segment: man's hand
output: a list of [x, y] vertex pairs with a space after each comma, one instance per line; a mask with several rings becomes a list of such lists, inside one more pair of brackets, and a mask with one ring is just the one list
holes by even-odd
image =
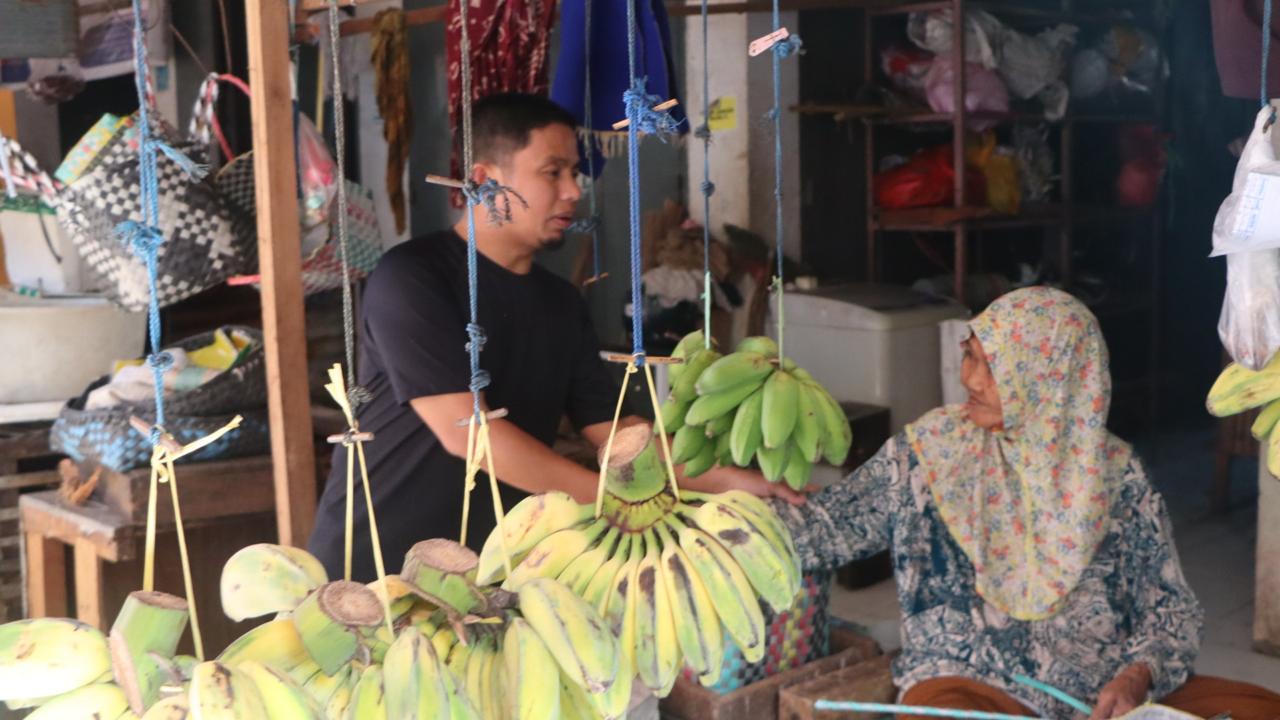
[[1103, 688], [1099, 695], [1091, 720], [1100, 720], [1122, 716], [1145, 702], [1151, 686], [1151, 671], [1147, 664], [1139, 662], [1128, 666]]
[[716, 467], [695, 478], [680, 478], [680, 487], [700, 492], [717, 493], [732, 490], [741, 490], [763, 498], [776, 497], [794, 505], [799, 505], [805, 503], [805, 494], [818, 490], [817, 485], [811, 485], [802, 492], [797, 492], [784, 483], [770, 483], [757, 471], [734, 467]]

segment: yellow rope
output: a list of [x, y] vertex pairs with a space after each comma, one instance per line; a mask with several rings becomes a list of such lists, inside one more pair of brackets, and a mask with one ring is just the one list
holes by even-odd
[[[379, 588], [378, 595], [384, 611], [384, 619], [388, 630], [394, 636], [391, 620], [389, 593], [385, 580], [386, 576], [384, 560], [373, 504], [365, 455], [362, 440], [352, 439], [343, 443], [347, 453], [347, 509], [345, 527], [345, 540], [346, 554], [345, 561], [346, 579], [350, 581], [352, 561], [354, 528], [353, 501], [354, 487], [353, 446], [358, 457], [370, 528], [371, 542]], [[359, 425], [348, 400], [341, 364], [334, 364], [329, 371], [330, 382], [324, 386], [342, 411], [349, 427], [349, 438], [359, 434]]]
[[344, 580], [350, 581], [352, 576], [354, 521], [354, 455], [349, 444], [346, 444], [346, 493], [345, 516], [344, 561]]
[[464, 473], [464, 493], [459, 544], [466, 545], [470, 508], [470, 498], [475, 486], [475, 476], [478, 472], [479, 464], [478, 456], [477, 419], [474, 413], [468, 423], [468, 431], [466, 455], [466, 465]]
[[504, 568], [509, 577], [512, 572], [512, 565], [511, 556], [505, 536], [505, 514], [500, 495], [500, 488], [492, 450], [490, 428], [486, 416], [480, 415], [479, 444], [483, 449], [490, 481], [490, 486], [496, 525], [498, 529], [500, 543], [503, 554]]
[[658, 435], [673, 495], [679, 500], [680, 494], [662, 414], [661, 406], [658, 399], [655, 385], [650, 364], [646, 363], [644, 367], [650, 399], [655, 415]]
[[176, 473], [174, 467], [174, 458], [170, 456], [165, 458], [165, 470], [169, 484], [182, 568], [185, 592], [187, 597], [193, 641], [196, 658], [203, 662], [205, 658], [195, 596], [189, 557], [180, 507]]
[[151, 467], [145, 540], [145, 548], [143, 578], [143, 591], [148, 592], [154, 591], [154, 563], [159, 469], [162, 465], [159, 457], [160, 449], [158, 445], [153, 448], [151, 463]]
[[627, 365], [621, 386], [610, 430], [600, 461], [600, 468], [596, 499], [595, 517], [599, 517], [602, 512], [602, 506], [606, 483], [608, 464], [611, 456], [613, 444], [626, 394], [627, 388], [631, 374], [637, 371], [638, 360]]

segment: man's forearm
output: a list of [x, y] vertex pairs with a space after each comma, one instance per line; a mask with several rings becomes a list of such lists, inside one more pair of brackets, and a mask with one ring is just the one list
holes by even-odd
[[567, 492], [580, 502], [594, 504], [598, 479], [597, 474], [562, 456], [513, 424], [505, 420], [498, 420], [490, 423], [490, 435], [496, 472], [500, 481], [531, 493], [538, 493], [556, 490]]

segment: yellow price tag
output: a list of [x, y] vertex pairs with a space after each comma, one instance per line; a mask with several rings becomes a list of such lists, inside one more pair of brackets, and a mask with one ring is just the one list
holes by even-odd
[[732, 95], [718, 98], [712, 102], [708, 119], [708, 126], [712, 132], [731, 130], [736, 129], [737, 125], [736, 114], [736, 100]]

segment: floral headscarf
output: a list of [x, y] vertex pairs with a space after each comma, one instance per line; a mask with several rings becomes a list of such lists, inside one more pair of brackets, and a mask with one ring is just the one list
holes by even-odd
[[1096, 320], [1085, 306], [1066, 293], [1049, 288], [1035, 287], [1016, 290], [996, 300], [969, 325], [982, 345], [998, 389], [1003, 412], [1003, 428], [992, 432], [977, 427], [955, 405], [934, 410], [907, 427], [908, 438], [927, 472], [933, 497], [948, 530], [975, 567], [977, 591], [987, 602], [1018, 620], [1034, 620], [1052, 616], [1063, 598], [1075, 587], [1107, 531], [1111, 484], [1121, 477], [1131, 449], [1105, 429], [1112, 394], [1108, 354]]

